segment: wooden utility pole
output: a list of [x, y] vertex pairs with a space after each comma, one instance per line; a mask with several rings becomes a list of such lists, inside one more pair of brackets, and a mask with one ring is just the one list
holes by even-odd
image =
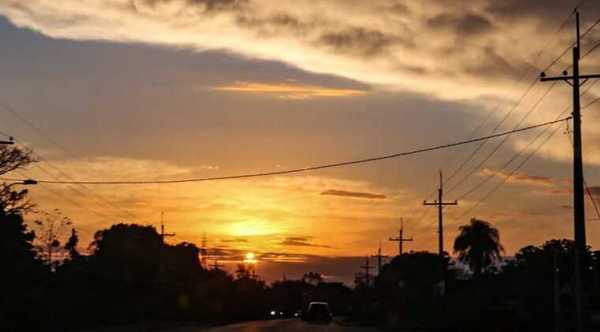
[[201, 256], [201, 266], [206, 269], [207, 267], [208, 269], [208, 257], [207, 238], [206, 233], [204, 233], [203, 236], [200, 250]]
[[212, 266], [210, 266], [212, 270], [219, 270], [224, 266], [218, 263], [218, 258], [214, 258], [213, 264], [210, 265]]
[[575, 291], [576, 331], [581, 332], [584, 330], [583, 317], [583, 303], [581, 275], [583, 270], [582, 261], [586, 248], [585, 213], [582, 150], [581, 117], [580, 94], [580, 87], [590, 79], [600, 78], [600, 74], [584, 75], [580, 75], [579, 70], [579, 62], [581, 58], [580, 51], [580, 24], [578, 9], [575, 10], [576, 24], [576, 41], [575, 46], [572, 51], [572, 62], [573, 73], [570, 77], [565, 69], [563, 76], [551, 77], [546, 77], [546, 73], [541, 73], [540, 78], [541, 82], [554, 81], [564, 81], [572, 86], [573, 94], [573, 110], [572, 114], [573, 128], [573, 197], [575, 254], [575, 269], [574, 273], [575, 283]]
[[370, 265], [369, 256], [366, 256], [365, 265], [362, 265], [361, 268], [365, 271], [363, 275], [365, 282], [366, 287], [370, 286], [370, 279], [371, 281], [370, 274], [370, 270], [375, 267]]
[[161, 212], [161, 220], [160, 235], [161, 241], [159, 253], [159, 285], [163, 286], [162, 285], [166, 268], [166, 266], [165, 261], [166, 261], [164, 248], [165, 244], [165, 238], [167, 237], [171, 237], [175, 236], [175, 233], [165, 233], [164, 220], [164, 212]]
[[387, 258], [388, 256], [382, 254], [381, 242], [380, 241], [377, 255], [372, 256], [372, 257], [377, 258], [377, 268], [378, 274], [381, 274], [382, 266], [382, 260], [383, 258]]
[[176, 235], [175, 233], [165, 233], [164, 222], [164, 212], [161, 212], [161, 230], [160, 234], [162, 242], [163, 245], [164, 243], [165, 237], [172, 237]]
[[413, 238], [404, 238], [403, 235], [403, 220], [401, 217], [401, 225], [398, 236], [397, 238], [390, 237], [389, 240], [389, 241], [398, 242], [398, 255], [401, 256], [402, 256], [403, 252], [403, 242], [406, 242], [413, 241]]
[[424, 205], [437, 206], [438, 210], [438, 251], [440, 256], [444, 256], [443, 223], [443, 210], [444, 206], [452, 205], [456, 205], [459, 203], [455, 200], [454, 202], [443, 202], [443, 178], [441, 170], [439, 173], [439, 178], [440, 182], [438, 192], [438, 200], [431, 202], [424, 201], [423, 203]]

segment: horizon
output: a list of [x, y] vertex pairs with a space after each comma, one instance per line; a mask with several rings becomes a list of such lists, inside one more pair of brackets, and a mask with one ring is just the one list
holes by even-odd
[[[33, 151], [40, 160], [24, 170], [7, 173], [8, 178], [40, 180], [36, 186], [26, 186], [37, 209], [70, 217], [84, 244], [90, 243], [95, 232], [120, 222], [160, 227], [162, 212], [169, 243], [189, 242], [206, 247], [223, 262], [240, 262], [247, 253], [257, 254], [257, 274], [269, 281], [314, 271], [344, 282], [353, 279], [365, 256], [375, 255], [380, 244], [385, 255], [395, 256], [398, 244], [387, 239], [397, 236], [402, 218], [405, 236], [415, 239], [404, 244], [405, 251], [438, 251], [436, 208], [422, 204], [434, 200], [440, 169], [447, 180], [444, 200], [459, 202], [444, 209], [444, 247], [449, 254], [460, 227], [475, 218], [487, 221], [499, 230], [508, 256], [529, 244], [540, 245], [550, 239], [573, 238], [573, 220], [571, 146], [564, 122], [480, 142], [369, 163], [256, 178], [169, 184], [52, 184], [47, 181], [173, 181], [281, 171], [388, 155], [476, 138], [554, 120], [571, 106], [571, 89], [565, 84], [538, 83], [539, 73], [545, 69], [553, 76], [570, 63], [570, 56], [557, 57], [575, 36], [572, 24], [558, 25], [578, 1], [531, 2], [479, 0], [468, 4], [441, 4], [433, 0], [406, 4], [391, 1], [353, 2], [351, 7], [339, 2], [282, 1], [277, 7], [268, 1], [89, 1], [0, 1], [0, 35], [6, 44], [0, 63], [0, 131]], [[600, 221], [593, 204], [600, 194], [600, 131], [597, 99], [600, 92], [591, 82], [583, 91], [584, 118], [583, 137], [588, 245], [600, 248]], [[584, 29], [593, 25], [600, 3], [586, 1], [580, 10]], [[582, 58], [582, 72], [600, 71], [599, 51]], [[596, 28], [582, 40], [588, 49], [600, 36]], [[30, 224], [42, 215], [30, 214], [25, 217]]]

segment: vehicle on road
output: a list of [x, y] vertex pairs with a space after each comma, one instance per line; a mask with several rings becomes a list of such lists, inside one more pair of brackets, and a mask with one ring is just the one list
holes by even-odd
[[327, 302], [310, 302], [304, 315], [303, 314], [303, 319], [309, 322], [322, 322], [327, 323], [331, 322], [333, 316], [330, 310]]
[[286, 314], [282, 311], [279, 310], [275, 308], [273, 309], [272, 309], [267, 312], [266, 319], [278, 319], [287, 318]]

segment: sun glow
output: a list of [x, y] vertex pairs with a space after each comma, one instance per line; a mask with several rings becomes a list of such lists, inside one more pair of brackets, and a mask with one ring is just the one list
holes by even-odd
[[255, 264], [259, 261], [256, 259], [256, 255], [252, 252], [249, 252], [245, 254], [245, 257], [243, 262], [246, 264]]
[[230, 224], [226, 232], [233, 236], [242, 237], [249, 236], [261, 236], [273, 234], [280, 232], [281, 230], [270, 222], [259, 220], [251, 220], [245, 221], [237, 222]]

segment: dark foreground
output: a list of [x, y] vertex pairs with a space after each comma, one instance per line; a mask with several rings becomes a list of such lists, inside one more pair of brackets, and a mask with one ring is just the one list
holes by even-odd
[[324, 324], [315, 324], [309, 323], [296, 319], [291, 319], [287, 320], [281, 320], [259, 321], [242, 323], [210, 328], [183, 328], [167, 330], [170, 332], [194, 332], [198, 331], [207, 332], [267, 332], [265, 331], [272, 332], [298, 332], [305, 331], [328, 332], [346, 331], [351, 332], [373, 332], [380, 331], [374, 328], [369, 328], [341, 325], [335, 322], [326, 325]]

